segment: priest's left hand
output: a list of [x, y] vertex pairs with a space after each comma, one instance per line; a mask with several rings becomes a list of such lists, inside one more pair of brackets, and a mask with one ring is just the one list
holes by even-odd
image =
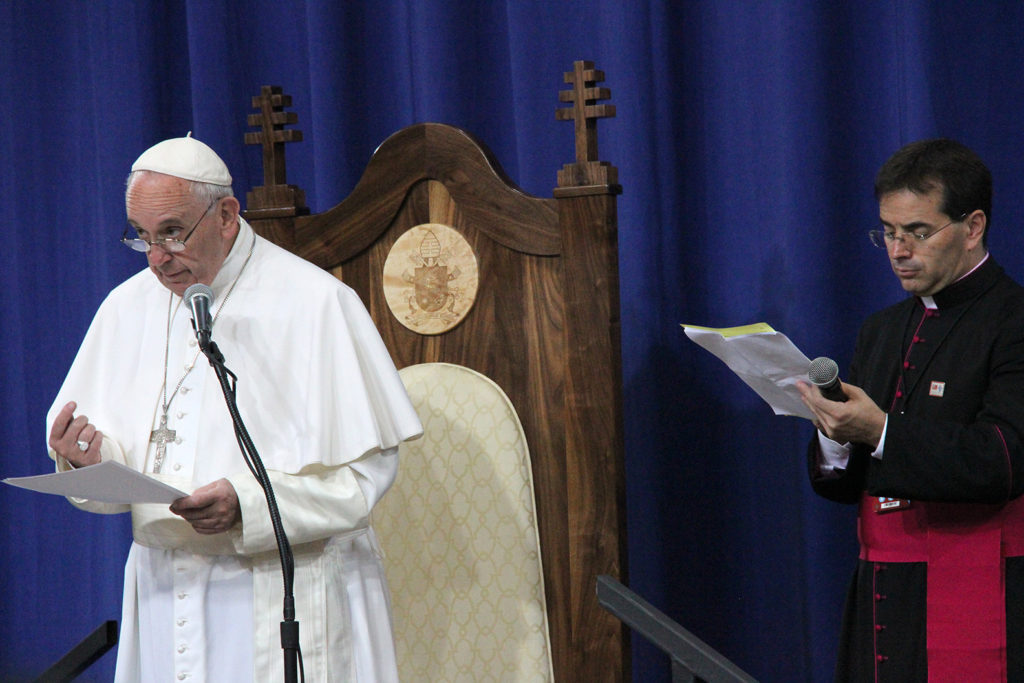
[[832, 401], [823, 397], [819, 389], [805, 382], [797, 382], [802, 400], [815, 416], [814, 424], [827, 437], [841, 444], [848, 443], [863, 443], [875, 450], [881, 438], [887, 416], [868, 395], [859, 387], [844, 382], [841, 386], [848, 400], [844, 402]]
[[240, 520], [240, 509], [237, 494], [228, 479], [221, 479], [197, 489], [191, 495], [176, 500], [170, 507], [170, 511], [188, 521], [197, 533], [207, 535], [221, 533], [228, 530]]

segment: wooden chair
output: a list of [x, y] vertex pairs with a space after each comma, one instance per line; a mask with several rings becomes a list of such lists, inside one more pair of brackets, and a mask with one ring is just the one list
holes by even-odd
[[301, 189], [286, 182], [284, 144], [300, 139], [289, 96], [268, 85], [254, 99], [249, 124], [261, 130], [246, 135], [246, 143], [263, 145], [264, 185], [248, 192], [246, 217], [257, 232], [335, 274], [361, 295], [399, 369], [426, 363], [454, 364], [488, 377], [508, 397], [521, 423], [532, 465], [552, 659], [556, 681], [621, 681], [630, 679], [627, 631], [621, 622], [601, 608], [596, 597], [597, 576], [605, 573], [626, 581], [616, 214], [617, 170], [597, 157], [596, 119], [615, 115], [608, 89], [597, 86], [605, 77], [591, 62], [576, 62], [558, 99], [570, 105], [556, 110], [556, 118], [575, 122], [576, 159], [559, 170], [552, 199], [529, 196], [509, 180], [483, 144], [466, 131], [438, 123], [416, 124], [395, 133], [378, 146], [352, 194], [328, 211], [310, 216]]

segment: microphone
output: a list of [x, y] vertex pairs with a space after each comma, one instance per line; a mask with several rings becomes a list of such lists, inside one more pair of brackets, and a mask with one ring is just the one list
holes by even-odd
[[818, 387], [825, 398], [832, 401], [845, 402], [848, 398], [843, 391], [838, 377], [839, 371], [838, 366], [834, 360], [826, 357], [819, 357], [811, 361], [808, 370], [808, 377], [811, 382]]
[[212, 289], [206, 285], [199, 282], [190, 286], [185, 290], [183, 298], [192, 311], [192, 322], [200, 348], [205, 351], [210, 344], [212, 323], [210, 311], [214, 297]]

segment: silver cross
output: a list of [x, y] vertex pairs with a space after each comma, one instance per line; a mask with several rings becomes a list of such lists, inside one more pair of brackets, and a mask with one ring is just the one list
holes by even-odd
[[166, 413], [161, 416], [159, 428], [151, 432], [150, 443], [157, 443], [154, 465], [154, 473], [159, 473], [166, 454], [166, 444], [175, 440], [176, 432], [167, 428], [167, 416]]

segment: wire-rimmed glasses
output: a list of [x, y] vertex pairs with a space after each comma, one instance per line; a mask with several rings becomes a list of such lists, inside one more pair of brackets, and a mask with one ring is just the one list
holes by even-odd
[[958, 218], [930, 232], [901, 231], [876, 229], [868, 231], [869, 237], [873, 245], [882, 249], [888, 249], [894, 242], [898, 241], [906, 248], [912, 249], [916, 246], [920, 245], [949, 226], [963, 221], [969, 213], [964, 213]]
[[127, 226], [121, 238], [121, 243], [135, 251], [148, 253], [153, 246], [159, 247], [170, 253], [177, 253], [183, 251], [186, 247], [186, 243], [213, 206], [218, 202], [219, 198], [212, 201], [183, 239], [173, 238], [163, 238], [150, 241], [137, 236], [129, 237], [135, 229], [132, 225]]

